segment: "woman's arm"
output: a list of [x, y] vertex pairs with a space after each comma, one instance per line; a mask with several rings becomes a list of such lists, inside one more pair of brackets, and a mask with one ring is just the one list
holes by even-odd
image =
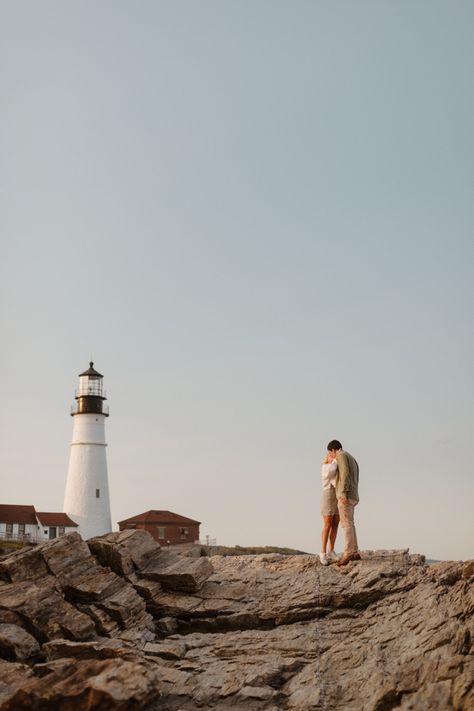
[[321, 475], [323, 484], [334, 484], [335, 479], [337, 474], [337, 463], [334, 459], [334, 461], [330, 463], [323, 462], [321, 469]]
[[329, 477], [331, 480], [335, 480], [337, 474], [338, 468], [337, 462], [338, 461], [334, 460], [328, 465], [328, 473]]

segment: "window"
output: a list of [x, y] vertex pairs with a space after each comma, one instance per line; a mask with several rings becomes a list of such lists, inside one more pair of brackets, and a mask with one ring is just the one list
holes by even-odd
[[58, 536], [61, 536], [65, 534], [65, 527], [63, 526], [59, 526], [58, 529]]
[[158, 538], [160, 539], [164, 539], [165, 537], [165, 527], [162, 527], [158, 526]]
[[183, 539], [187, 538], [189, 534], [189, 530], [186, 528], [181, 528], [180, 531], [180, 535], [181, 539]]
[[96, 489], [96, 498], [100, 498], [100, 489]]
[[11, 523], [6, 523], [6, 535], [13, 535], [13, 524]]
[[18, 526], [18, 533], [20, 538], [25, 536], [25, 524], [23, 523], [19, 523]]

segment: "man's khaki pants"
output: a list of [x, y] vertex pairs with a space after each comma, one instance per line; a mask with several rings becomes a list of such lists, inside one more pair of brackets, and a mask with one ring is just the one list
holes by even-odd
[[346, 556], [351, 555], [358, 552], [358, 547], [357, 536], [354, 521], [354, 509], [358, 502], [358, 501], [348, 498], [344, 504], [340, 498], [338, 501], [338, 507], [341, 527], [344, 529], [345, 539], [345, 547], [343, 555]]

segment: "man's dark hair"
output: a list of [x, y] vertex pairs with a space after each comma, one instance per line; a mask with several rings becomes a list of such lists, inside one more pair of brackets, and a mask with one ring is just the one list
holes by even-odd
[[343, 449], [342, 444], [337, 440], [332, 440], [328, 443], [327, 448], [327, 450], [330, 451], [335, 450], [339, 450]]

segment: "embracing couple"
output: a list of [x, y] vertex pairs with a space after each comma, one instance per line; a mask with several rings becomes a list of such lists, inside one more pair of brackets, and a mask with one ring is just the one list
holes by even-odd
[[[327, 446], [327, 453], [323, 461], [321, 472], [322, 485], [321, 512], [323, 523], [321, 538], [322, 545], [319, 557], [322, 565], [327, 565], [334, 560], [338, 566], [343, 566], [352, 560], [360, 560], [356, 531], [354, 523], [354, 510], [359, 500], [358, 492], [359, 470], [357, 462], [351, 454], [343, 450], [342, 445], [338, 440], [331, 440]], [[344, 530], [345, 538], [345, 545], [343, 555], [339, 558], [334, 550], [339, 522]], [[328, 541], [330, 550], [327, 552]]]

